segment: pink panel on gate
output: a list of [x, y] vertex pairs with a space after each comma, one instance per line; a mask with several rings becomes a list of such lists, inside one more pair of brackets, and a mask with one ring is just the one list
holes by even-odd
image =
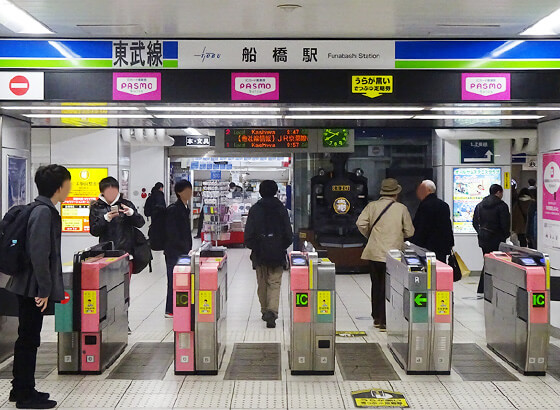
[[[81, 370], [88, 372], [99, 372], [101, 364], [100, 363], [100, 333], [81, 333]], [[85, 341], [88, 336], [91, 338], [96, 337], [96, 344], [88, 344], [86, 345]]]
[[[186, 332], [191, 331], [191, 311], [192, 307], [191, 302], [192, 295], [190, 290], [175, 290], [173, 293], [174, 298], [173, 301], [173, 330], [176, 332]], [[185, 306], [177, 306], [179, 301], [181, 305], [186, 304]], [[179, 292], [179, 296], [177, 295]]]
[[524, 267], [527, 272], [527, 291], [531, 291], [544, 292], [546, 289], [546, 274], [545, 267], [539, 266], [537, 267]]
[[[293, 290], [293, 298], [292, 302], [293, 304], [292, 308], [293, 312], [293, 319], [294, 323], [307, 323], [311, 322], [311, 296], [309, 290]], [[307, 294], [307, 301], [306, 306], [298, 306], [298, 294]]]
[[176, 266], [174, 270], [173, 280], [174, 280], [173, 284], [173, 288], [179, 290], [185, 290], [190, 289], [191, 285], [190, 281], [191, 277], [190, 267], [184, 270], [183, 269], [179, 270], [180, 266]]
[[437, 260], [436, 269], [436, 290], [446, 290], [453, 291], [453, 269], [448, 265]]
[[175, 333], [175, 370], [179, 372], [194, 372], [194, 332], [188, 332], [188, 348], [181, 348], [180, 343], [180, 337], [181, 333]]
[[85, 300], [84, 291], [81, 292], [81, 332], [98, 332], [99, 330], [100, 321], [99, 310], [100, 306], [99, 301], [100, 296], [99, 294], [99, 290], [95, 290], [86, 292], [95, 292], [95, 301], [94, 298]]
[[199, 290], [210, 290], [214, 291], [218, 289], [218, 271], [220, 264], [216, 262], [212, 263], [207, 262], [203, 263], [201, 262], [200, 270], [199, 285]]
[[299, 290], [304, 289], [309, 289], [309, 266], [292, 266], [290, 270], [290, 287], [292, 291], [299, 289]]
[[119, 262], [123, 259], [128, 259], [129, 255], [125, 254], [118, 257], [92, 258], [91, 262], [82, 262], [82, 289], [100, 289], [99, 278], [100, 270], [113, 263]]

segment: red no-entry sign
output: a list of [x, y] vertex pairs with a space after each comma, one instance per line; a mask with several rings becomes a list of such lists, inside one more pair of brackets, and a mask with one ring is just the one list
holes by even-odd
[[9, 85], [10, 90], [14, 95], [18, 96], [22, 96], [26, 94], [28, 92], [29, 88], [29, 81], [25, 76], [19, 75], [14, 77], [10, 80]]
[[70, 299], [70, 296], [68, 292], [65, 292], [64, 295], [64, 301], [63, 299], [60, 303], [64, 305], [65, 304], [69, 303]]

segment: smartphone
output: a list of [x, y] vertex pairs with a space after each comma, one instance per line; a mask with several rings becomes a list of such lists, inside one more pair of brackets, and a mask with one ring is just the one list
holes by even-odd
[[119, 209], [118, 205], [114, 205], [112, 206], [111, 207], [111, 212], [118, 212], [119, 210]]

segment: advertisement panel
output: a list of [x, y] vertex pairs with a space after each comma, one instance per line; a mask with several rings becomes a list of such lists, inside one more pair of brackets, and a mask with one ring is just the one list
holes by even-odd
[[161, 73], [144, 73], [113, 73], [113, 100], [157, 101], [161, 101]]
[[557, 192], [560, 188], [560, 153], [548, 153], [543, 155], [543, 208], [543, 219], [554, 221], [560, 221], [560, 197]]
[[99, 194], [99, 182], [104, 178], [108, 176], [108, 168], [67, 168], [70, 172], [72, 180], [72, 189], [66, 201], [61, 206], [62, 232], [83, 233], [89, 233], [89, 209], [90, 203], [98, 198]]
[[509, 101], [511, 98], [511, 73], [462, 73], [462, 100], [472, 100], [476, 101], [487, 100], [494, 100]]
[[476, 205], [485, 197], [489, 194], [489, 189], [492, 184], [501, 184], [501, 168], [455, 168], [453, 172], [453, 221], [454, 233], [462, 233], [469, 234], [476, 233], [472, 225], [473, 216]]
[[279, 73], [232, 73], [232, 100], [243, 100], [247, 101], [258, 100], [279, 100]]

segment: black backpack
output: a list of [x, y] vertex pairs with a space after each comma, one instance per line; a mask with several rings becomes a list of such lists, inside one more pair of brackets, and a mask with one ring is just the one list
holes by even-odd
[[152, 195], [150, 195], [146, 200], [144, 207], [144, 214], [146, 217], [150, 217], [154, 216], [152, 215], [153, 209], [152, 209], [154, 204], [153, 203], [154, 199]]
[[41, 205], [48, 206], [37, 202], [30, 203], [32, 204], [15, 206], [8, 211], [0, 222], [0, 272], [10, 276], [16, 276], [21, 274], [30, 264], [26, 248], [28, 222], [33, 209], [37, 206]]
[[[282, 225], [278, 222], [283, 220], [280, 215], [265, 215], [263, 227], [263, 232], [259, 233], [258, 247], [258, 251], [257, 253], [259, 264], [270, 267], [284, 266], [286, 259], [286, 250], [283, 246]], [[276, 223], [269, 223], [272, 221]]]

